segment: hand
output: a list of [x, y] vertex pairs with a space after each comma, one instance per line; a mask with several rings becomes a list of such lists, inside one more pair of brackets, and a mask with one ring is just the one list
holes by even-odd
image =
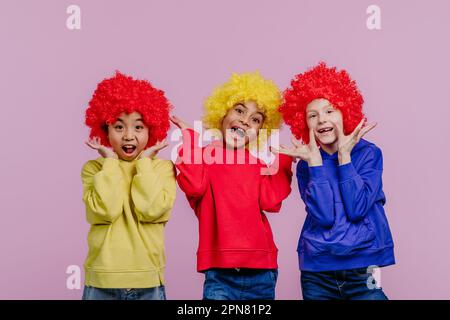
[[100, 143], [100, 139], [99, 137], [95, 137], [92, 139], [87, 140], [89, 141], [85, 141], [85, 144], [91, 148], [98, 151], [101, 156], [105, 158], [111, 158], [118, 159], [118, 155], [111, 149], [104, 146]]
[[170, 116], [170, 121], [174, 124], [179, 128], [182, 130], [187, 129], [192, 127], [187, 123], [180, 119], [176, 116]]
[[378, 124], [376, 123], [363, 127], [364, 119], [363, 119], [354, 130], [351, 134], [347, 135], [344, 134], [343, 129], [341, 124], [337, 124], [333, 123], [333, 125], [336, 130], [338, 138], [338, 154], [339, 164], [345, 164], [351, 162], [350, 154], [354, 147], [360, 140], [363, 136], [374, 128]]
[[315, 166], [322, 166], [322, 159], [319, 148], [317, 145], [313, 129], [310, 129], [309, 133], [310, 137], [309, 144], [305, 145], [304, 143], [297, 140], [293, 137], [290, 138], [294, 146], [293, 148], [289, 149], [284, 146], [277, 150], [276, 148], [271, 147], [271, 150], [274, 150], [276, 152], [294, 157], [295, 158], [299, 158], [307, 162], [310, 167]]
[[168, 146], [168, 142], [165, 139], [160, 142], [161, 141], [158, 141], [152, 146], [142, 151], [141, 152], [138, 156], [138, 159], [146, 158], [150, 158], [156, 155], [159, 151], [167, 146]]

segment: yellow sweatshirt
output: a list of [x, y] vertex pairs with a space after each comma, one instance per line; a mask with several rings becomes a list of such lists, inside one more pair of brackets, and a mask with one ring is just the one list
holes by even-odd
[[85, 204], [87, 220], [91, 225], [88, 237], [89, 252], [85, 264], [85, 285], [101, 288], [149, 288], [164, 285], [165, 254], [164, 249], [164, 227], [169, 218], [175, 198], [176, 184], [174, 167], [172, 161], [162, 160], [154, 157], [136, 160], [130, 162], [108, 158], [100, 158], [89, 161], [83, 166], [82, 174], [83, 190], [83, 200]]

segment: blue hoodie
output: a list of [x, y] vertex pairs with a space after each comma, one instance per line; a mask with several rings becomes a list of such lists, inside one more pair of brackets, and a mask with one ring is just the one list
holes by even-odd
[[339, 167], [337, 152], [331, 155], [320, 149], [324, 165], [310, 168], [305, 161], [300, 161], [297, 166], [297, 176], [300, 193], [306, 207], [307, 214], [298, 244], [299, 265], [301, 270], [315, 272], [343, 270], [376, 266], [380, 267], [395, 264], [392, 237], [383, 207], [386, 201], [382, 188], [382, 176], [383, 164], [381, 150], [372, 143], [362, 139], [353, 149], [351, 155], [352, 162]]

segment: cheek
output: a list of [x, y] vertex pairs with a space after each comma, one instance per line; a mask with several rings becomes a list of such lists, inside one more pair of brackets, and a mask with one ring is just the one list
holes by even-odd
[[148, 142], [149, 138], [148, 134], [148, 130], [144, 132], [140, 132], [137, 136], [138, 136], [139, 146], [141, 148], [145, 148]]
[[232, 121], [232, 117], [229, 115], [227, 115], [227, 116], [223, 118], [222, 123], [222, 131], [224, 131]]
[[110, 130], [108, 134], [108, 138], [111, 145], [114, 148], [118, 146], [120, 147], [121, 145], [121, 138], [122, 138], [121, 134], [114, 131]]
[[307, 123], [308, 129], [315, 129], [317, 126], [317, 122], [315, 119], [314, 121], [315, 117], [314, 119], [307, 119]]
[[340, 112], [336, 112], [333, 117], [333, 122], [337, 124], [343, 125], [343, 118], [341, 113]]
[[259, 123], [251, 122], [251, 128], [257, 131], [261, 129], [263, 124], [262, 123], [262, 122]]

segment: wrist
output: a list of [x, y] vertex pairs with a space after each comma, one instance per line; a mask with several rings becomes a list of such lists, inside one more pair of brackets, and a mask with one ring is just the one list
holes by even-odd
[[310, 167], [321, 166], [323, 165], [322, 159], [311, 159], [306, 162], [308, 162], [308, 166]]
[[349, 152], [338, 152], [338, 161], [340, 165], [343, 165], [351, 162], [351, 157]]

